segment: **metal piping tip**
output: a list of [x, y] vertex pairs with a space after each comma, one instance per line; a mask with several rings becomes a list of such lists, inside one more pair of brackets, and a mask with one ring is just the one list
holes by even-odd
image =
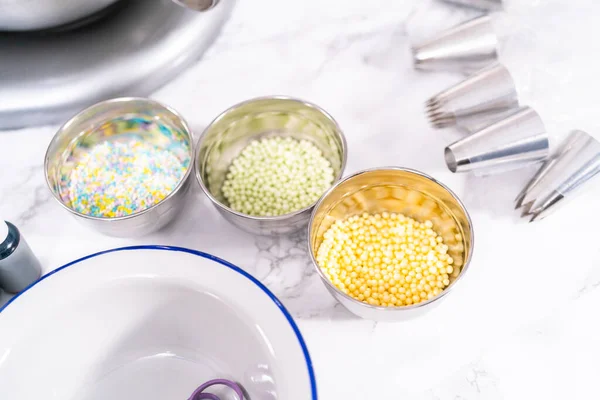
[[456, 5], [474, 8], [486, 11], [497, 11], [502, 10], [504, 6], [503, 4], [503, 0], [441, 0], [445, 2]]
[[491, 123], [509, 115], [513, 109], [517, 108], [519, 104], [516, 87], [513, 79], [506, 67], [499, 63], [495, 63], [478, 71], [457, 84], [445, 90], [430, 98], [426, 103], [426, 113], [429, 121], [434, 128], [441, 128], [452, 125], [458, 125], [470, 128], [474, 126], [485, 127], [487, 121]]
[[534, 202], [537, 195], [536, 188], [538, 188], [539, 183], [543, 181], [547, 173], [552, 170], [553, 167], [559, 159], [563, 159], [563, 162], [570, 160], [573, 155], [577, 154], [577, 151], [572, 151], [578, 149], [583, 141], [587, 140], [588, 134], [582, 131], [572, 131], [565, 140], [562, 141], [551, 156], [545, 161], [535, 174], [528, 182], [516, 198], [515, 201], [516, 208], [520, 208], [522, 204]]
[[536, 173], [518, 195], [515, 199], [515, 209], [519, 208], [525, 204], [531, 205], [535, 199], [531, 196], [534, 192], [533, 190], [542, 179], [548, 169], [556, 162], [557, 158], [553, 155], [543, 162], [543, 163]]
[[544, 164], [531, 181], [536, 181], [529, 188], [522, 201], [523, 205], [531, 203], [525, 216], [532, 216], [530, 222], [542, 219], [554, 212], [568, 200], [572, 199], [576, 193], [581, 191], [585, 183], [595, 177], [600, 176], [600, 142], [583, 131], [574, 131], [561, 144], [555, 155], [553, 163]]
[[434, 107], [426, 106], [426, 115], [431, 125], [435, 128], [439, 129], [451, 126], [456, 125], [456, 118], [451, 114], [445, 114], [439, 111]]
[[515, 201], [515, 210], [519, 208], [523, 205], [523, 200], [526, 194], [526, 190], [522, 190], [516, 198]]
[[493, 27], [491, 17], [486, 15], [463, 23], [442, 32], [427, 41], [412, 47], [413, 60], [415, 69], [430, 71], [458, 71], [464, 73], [472, 73], [497, 60], [497, 51], [498, 39]]
[[532, 208], [534, 202], [532, 200], [531, 202], [525, 203], [523, 205], [521, 209], [521, 218], [530, 215], [530, 211]]
[[555, 191], [554, 191], [541, 205], [529, 210], [526, 215], [531, 217], [529, 222], [534, 222], [534, 221], [543, 219], [552, 213], [554, 208], [565, 198], [563, 195]]
[[501, 111], [491, 111], [484, 113], [472, 115], [468, 116], [468, 118], [460, 118], [460, 121], [456, 125], [457, 128], [464, 131], [468, 134], [472, 134], [486, 127], [504, 119], [508, 117], [514, 113], [519, 107], [515, 107], [517, 108], [512, 108]]
[[445, 148], [445, 159], [450, 172], [465, 172], [483, 170], [489, 173], [506, 171], [530, 165], [547, 157], [549, 149], [549, 142], [545, 127], [538, 113], [529, 107], [523, 107], [514, 111], [510, 116], [490, 125], [471, 135], [457, 141]]

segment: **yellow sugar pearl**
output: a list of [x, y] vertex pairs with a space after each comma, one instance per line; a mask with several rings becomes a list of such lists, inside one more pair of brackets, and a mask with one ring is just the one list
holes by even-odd
[[382, 212], [384, 213], [371, 215], [366, 213], [335, 222], [324, 234], [316, 255], [317, 263], [327, 277], [339, 290], [360, 301], [377, 306], [403, 306], [420, 303], [436, 296], [451, 283], [451, 276], [456, 277], [461, 270], [447, 254], [448, 248], [441, 236], [435, 232], [433, 222], [429, 220], [420, 222], [401, 214]]

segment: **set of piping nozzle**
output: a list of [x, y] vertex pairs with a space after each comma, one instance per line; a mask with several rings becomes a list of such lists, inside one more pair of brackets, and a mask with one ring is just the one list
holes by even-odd
[[[546, 11], [563, 16], [574, 5], [569, 2], [562, 7], [558, 2], [549, 1], [542, 5], [537, 3], [518, 9], [507, 10], [507, 0], [443, 0], [449, 3], [475, 7], [490, 12], [441, 32], [430, 39], [412, 48], [415, 69], [427, 71], [456, 71], [468, 75], [462, 81], [430, 98], [425, 105], [426, 117], [435, 129], [454, 128], [466, 135], [445, 148], [444, 155], [447, 166], [452, 172], [471, 172], [479, 176], [498, 173], [539, 164], [539, 168], [515, 199], [515, 208], [521, 210], [521, 216], [533, 221], [542, 219], [553, 212], [591, 179], [600, 175], [600, 142], [592, 135], [600, 135], [600, 126], [595, 125], [595, 110], [580, 111], [591, 106], [581, 99], [581, 92], [598, 93], [587, 86], [598, 79], [590, 72], [594, 56], [588, 59], [568, 45], [560, 47], [561, 39], [566, 34], [572, 41], [578, 29], [568, 28], [564, 30], [540, 16]], [[580, 4], [594, 8], [591, 0], [579, 0]], [[528, 16], [534, 13], [538, 16], [530, 24]], [[585, 64], [587, 69], [579, 71], [578, 66]]]

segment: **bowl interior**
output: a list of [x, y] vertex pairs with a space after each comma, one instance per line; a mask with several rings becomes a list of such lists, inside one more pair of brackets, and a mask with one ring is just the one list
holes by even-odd
[[332, 165], [336, 182], [341, 176], [345, 160], [345, 143], [339, 127], [333, 119], [315, 106], [294, 99], [276, 98], [267, 98], [247, 101], [221, 114], [206, 130], [199, 141], [197, 163], [199, 180], [215, 199], [223, 205], [228, 206], [221, 189], [232, 160], [252, 141], [264, 137], [291, 137], [308, 140], [315, 144]]
[[400, 169], [377, 169], [356, 174], [343, 181], [323, 197], [314, 212], [309, 234], [310, 247], [313, 258], [322, 242], [324, 234], [335, 221], [343, 220], [357, 214], [368, 213], [397, 212], [420, 221], [430, 220], [433, 224], [433, 228], [443, 239], [448, 248], [448, 253], [454, 260], [454, 270], [450, 276], [451, 285], [464, 270], [472, 251], [472, 229], [468, 215], [461, 203], [450, 191], [433, 179], [415, 171]]
[[[185, 123], [174, 113], [157, 103], [142, 99], [119, 99], [114, 101], [101, 103], [86, 110], [72, 119], [57, 133], [48, 150], [46, 158], [46, 172], [49, 185], [56, 198], [71, 210], [86, 215], [99, 216], [88, 212], [77, 206], [77, 199], [83, 187], [97, 175], [97, 170], [103, 171], [102, 167], [119, 177], [118, 170], [115, 166], [116, 160], [125, 168], [136, 171], [143, 170], [160, 185], [164, 185], [168, 192], [175, 190], [188, 174], [193, 155], [193, 147], [191, 135]], [[109, 183], [97, 184], [98, 191], [105, 186], [123, 184], [132, 190], [134, 186], [131, 179], [115, 180]], [[115, 149], [123, 153], [112, 158], [101, 156], [109, 151]], [[155, 204], [148, 204], [147, 209]]]
[[[0, 314], [0, 385], [6, 398], [97, 399], [187, 399], [197, 386], [210, 379], [227, 378], [240, 382], [252, 399], [312, 399], [310, 361], [304, 352], [302, 339], [271, 295], [246, 276], [221, 263], [188, 252], [151, 249], [114, 251], [81, 261], [43, 280], [8, 305]], [[224, 399], [235, 399], [227, 389], [217, 388], [214, 392], [222, 394]]]

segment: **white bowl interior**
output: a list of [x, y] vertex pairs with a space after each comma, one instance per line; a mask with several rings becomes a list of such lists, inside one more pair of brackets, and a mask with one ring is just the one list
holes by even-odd
[[[65, 268], [41, 281], [17, 298], [0, 313], [0, 384], [3, 396], [14, 400], [39, 398], [64, 400], [187, 399], [197, 386], [212, 378], [228, 378], [242, 383], [252, 400], [311, 399], [314, 382], [308, 357], [298, 332], [275, 300], [247, 276], [219, 262], [186, 252], [154, 249], [138, 249], [111, 252], [86, 259]], [[213, 392], [227, 399], [236, 399], [230, 389], [216, 388]]]

